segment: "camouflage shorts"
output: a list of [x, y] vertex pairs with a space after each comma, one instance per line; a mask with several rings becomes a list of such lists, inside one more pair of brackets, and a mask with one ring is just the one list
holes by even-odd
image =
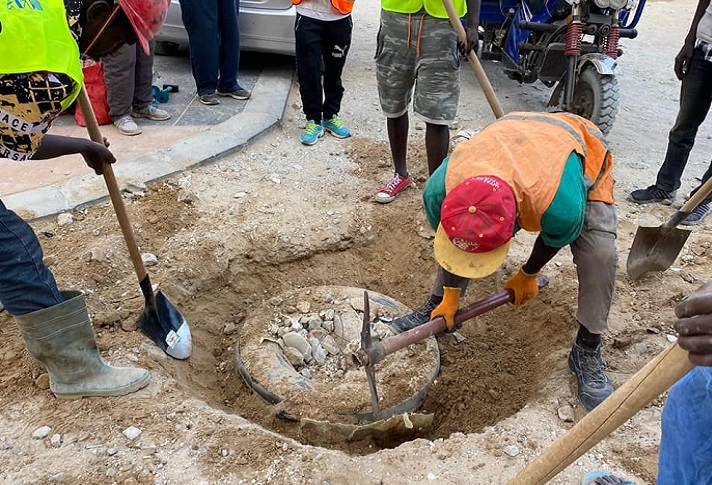
[[383, 112], [389, 118], [398, 117], [406, 113], [412, 98], [415, 113], [426, 122], [436, 124], [446, 124], [453, 120], [456, 114], [460, 91], [459, 80], [460, 57], [457, 47], [457, 37], [448, 20], [431, 17], [422, 11], [414, 14], [403, 14], [382, 10], [380, 27], [377, 39], [376, 63], [377, 67], [377, 81], [380, 101]]

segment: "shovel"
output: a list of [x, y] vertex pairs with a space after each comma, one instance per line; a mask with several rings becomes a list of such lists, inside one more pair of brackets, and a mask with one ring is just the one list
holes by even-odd
[[669, 268], [676, 259], [692, 231], [676, 228], [704, 199], [712, 190], [712, 178], [709, 178], [691, 197], [667, 222], [658, 227], [638, 227], [627, 261], [627, 273], [631, 279], [637, 279], [651, 271], [663, 271]]
[[[145, 307], [138, 323], [139, 328], [160, 348], [167, 354], [177, 359], [186, 359], [190, 356], [192, 349], [192, 339], [188, 323], [177, 308], [165, 297], [161, 291], [154, 293], [153, 288], [141, 257], [111, 164], [106, 163], [103, 168], [103, 174], [118, 221], [128, 248], [145, 302]], [[96, 118], [85, 88], [81, 88], [78, 100], [87, 125], [87, 130], [93, 142], [104, 143]]]
[[[467, 55], [468, 60], [475, 76], [496, 119], [504, 116], [504, 112], [500, 104], [493, 88], [475, 52], [470, 50]], [[466, 32], [459, 18], [451, 0], [442, 0], [444, 6], [447, 12], [449, 20], [456, 33], [459, 40], [463, 45], [467, 45], [467, 37]]]

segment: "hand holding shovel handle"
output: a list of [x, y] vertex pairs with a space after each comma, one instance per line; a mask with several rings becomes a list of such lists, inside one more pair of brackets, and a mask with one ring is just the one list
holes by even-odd
[[[145, 300], [144, 312], [139, 321], [139, 326], [148, 337], [170, 356], [179, 359], [185, 359], [189, 357], [192, 350], [192, 339], [188, 325], [185, 319], [173, 304], [159, 291], [155, 295], [148, 274], [145, 268], [111, 164], [106, 163], [103, 168], [103, 174], [118, 221], [128, 248], [129, 253]], [[102, 135], [86, 90], [83, 86], [77, 99], [85, 119], [90, 137], [94, 142], [104, 144], [104, 140]]]
[[[504, 112], [500, 104], [489, 80], [475, 52], [471, 50], [467, 55], [467, 57], [476, 78], [496, 118], [504, 117]], [[463, 45], [467, 45], [467, 36], [464, 28], [459, 18], [451, 0], [442, 0], [451, 24], [457, 35], [459, 40]]]

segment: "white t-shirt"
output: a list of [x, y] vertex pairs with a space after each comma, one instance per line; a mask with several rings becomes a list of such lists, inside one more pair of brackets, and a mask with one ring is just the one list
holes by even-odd
[[707, 43], [712, 44], [712, 2], [707, 8], [705, 12], [699, 22], [696, 35], [698, 41]]
[[330, 21], [339, 20], [346, 17], [351, 14], [342, 14], [333, 7], [330, 0], [304, 0], [299, 4], [295, 6], [298, 14], [315, 19], [325, 21]]

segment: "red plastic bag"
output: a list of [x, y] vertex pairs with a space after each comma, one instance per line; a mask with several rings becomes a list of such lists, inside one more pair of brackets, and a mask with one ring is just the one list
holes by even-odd
[[[82, 67], [84, 78], [84, 83], [97, 120], [100, 125], [110, 124], [113, 121], [109, 115], [109, 107], [107, 97], [107, 89], [104, 77], [103, 63], [99, 62], [98, 63], [86, 64]], [[78, 103], [76, 103], [75, 110], [75, 120], [81, 126], [86, 126], [85, 120]]]

